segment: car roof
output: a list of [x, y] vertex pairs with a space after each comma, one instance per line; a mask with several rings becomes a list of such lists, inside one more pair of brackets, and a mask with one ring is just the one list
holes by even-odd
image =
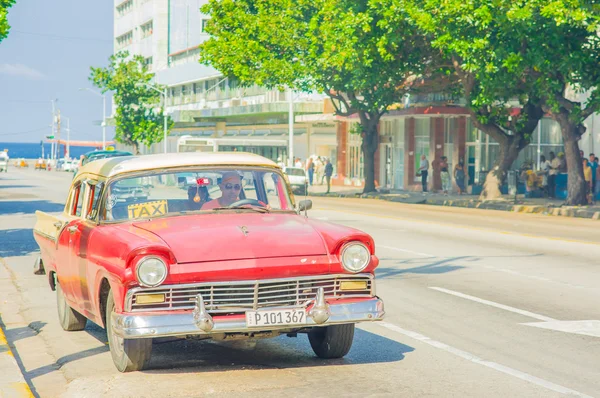
[[95, 160], [86, 164], [79, 170], [78, 174], [88, 173], [106, 177], [111, 177], [132, 172], [195, 166], [251, 166], [279, 168], [276, 163], [264, 157], [252, 153], [236, 152], [190, 152], [188, 153], [176, 153], [159, 154], [136, 156], [126, 156], [106, 158]]
[[89, 157], [92, 156], [104, 155], [108, 154], [121, 155], [133, 155], [132, 153], [127, 151], [109, 150], [96, 150], [88, 152], [83, 156]]

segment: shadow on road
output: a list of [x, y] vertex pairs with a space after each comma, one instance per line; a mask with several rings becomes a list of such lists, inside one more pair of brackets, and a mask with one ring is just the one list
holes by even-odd
[[0, 185], [0, 189], [16, 189], [29, 188], [33, 188], [33, 186], [29, 185]]
[[10, 257], [25, 256], [35, 252], [39, 251], [39, 247], [35, 241], [33, 235], [33, 229], [9, 229], [7, 230], [0, 230], [0, 257]]
[[6, 336], [9, 341], [13, 342], [35, 336], [46, 326], [45, 322], [38, 321], [30, 323], [27, 327], [23, 327], [8, 329], [6, 331]]
[[[417, 259], [406, 259], [396, 262], [393, 267], [380, 265], [377, 269], [376, 274], [378, 279], [391, 278], [404, 274], [441, 274], [450, 272], [465, 268], [464, 266], [454, 265], [451, 263], [461, 260], [465, 260], [470, 257], [465, 256], [463, 257], [455, 257], [439, 259], [433, 259], [436, 261], [428, 262], [432, 259], [425, 259], [421, 258]], [[415, 264], [413, 263], [423, 264], [409, 268], [399, 268], [398, 266]], [[392, 259], [382, 259], [382, 264], [384, 260], [393, 261]]]
[[152, 357], [149, 368], [148, 373], [185, 373], [244, 370], [251, 369], [278, 369], [340, 365], [351, 365], [398, 362], [404, 359], [406, 353], [413, 352], [414, 348], [361, 329], [356, 329], [353, 346], [348, 355], [342, 359], [324, 360], [315, 356], [305, 334], [298, 334], [298, 338], [290, 338], [282, 336], [276, 338], [257, 341], [255, 347], [243, 347], [248, 343], [240, 342], [227, 343], [208, 341], [180, 340], [162, 344], [154, 344]]
[[21, 213], [30, 214], [34, 214], [36, 210], [50, 213], [55, 212], [62, 212], [64, 208], [64, 205], [43, 200], [36, 200], [32, 201], [0, 201], [0, 215], [5, 215]]

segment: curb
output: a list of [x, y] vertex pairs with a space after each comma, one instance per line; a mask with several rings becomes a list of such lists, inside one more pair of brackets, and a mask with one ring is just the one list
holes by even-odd
[[35, 397], [24, 378], [8, 342], [4, 331], [5, 327], [0, 318], [0, 369], [2, 369], [2, 373], [0, 375], [0, 397], [13, 398], [24, 398]]
[[556, 207], [537, 205], [516, 205], [511, 203], [498, 201], [481, 201], [469, 199], [439, 199], [423, 197], [412, 197], [407, 194], [394, 194], [372, 193], [368, 194], [354, 193], [333, 192], [328, 194], [322, 193], [309, 193], [309, 196], [320, 197], [343, 198], [357, 198], [376, 199], [400, 203], [411, 204], [422, 204], [436, 206], [442, 206], [468, 208], [491, 210], [514, 212], [528, 214], [536, 214], [577, 218], [582, 218], [600, 220], [600, 211], [576, 207]]

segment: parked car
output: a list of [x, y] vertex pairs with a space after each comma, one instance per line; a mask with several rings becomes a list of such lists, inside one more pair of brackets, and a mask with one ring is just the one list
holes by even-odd
[[297, 194], [305, 195], [307, 193], [308, 181], [307, 177], [306, 172], [303, 168], [291, 167], [284, 167], [283, 170], [287, 176], [293, 192]]
[[35, 166], [34, 169], [37, 170], [45, 170], [50, 166], [50, 162], [48, 159], [48, 163], [45, 159], [40, 158], [35, 162]]
[[0, 152], [0, 172], [6, 172], [8, 171], [9, 159], [8, 154], [7, 156], [6, 152]]
[[130, 152], [125, 151], [109, 150], [98, 150], [96, 151], [92, 151], [85, 154], [83, 160], [82, 165], [84, 165], [95, 160], [107, 158], [117, 157], [124, 156], [130, 156], [134, 155]]
[[[383, 301], [375, 295], [374, 272], [379, 263], [371, 236], [355, 229], [307, 218], [301, 214], [313, 206], [310, 200], [295, 202], [288, 183], [275, 163], [258, 155], [241, 153], [179, 153], [102, 159], [83, 166], [72, 183], [63, 213], [57, 216], [38, 211], [33, 234], [42, 254], [35, 266], [36, 274], [47, 274], [51, 289], [56, 291], [59, 323], [65, 331], [83, 330], [88, 319], [106, 329], [113, 362], [120, 372], [145, 369], [151, 356], [153, 339], [163, 337], [188, 337], [223, 340], [307, 334], [312, 349], [320, 358], [339, 358], [347, 354], [351, 347], [356, 323], [384, 319]], [[142, 198], [120, 189], [133, 186], [145, 186], [148, 195]]]

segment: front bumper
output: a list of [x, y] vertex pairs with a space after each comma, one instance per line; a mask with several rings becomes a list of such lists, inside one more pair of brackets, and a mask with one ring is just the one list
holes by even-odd
[[[319, 326], [324, 326], [382, 320], [385, 315], [383, 301], [377, 297], [349, 302], [337, 302], [326, 303], [323, 297], [317, 297], [313, 303], [306, 308], [307, 312], [306, 323], [299, 325], [287, 325], [252, 327], [247, 327], [245, 315], [227, 316], [216, 316], [212, 317], [205, 312], [201, 299], [194, 311], [180, 311], [168, 313], [134, 313], [112, 314], [112, 322], [115, 334], [126, 339], [175, 336], [200, 335], [207, 336], [226, 333], [252, 333], [282, 330], [296, 330]], [[264, 310], [283, 309], [291, 307], [281, 307], [279, 308], [269, 308]]]

